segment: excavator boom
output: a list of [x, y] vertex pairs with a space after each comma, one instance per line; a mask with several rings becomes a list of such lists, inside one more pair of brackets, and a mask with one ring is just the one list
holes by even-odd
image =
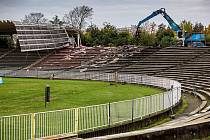
[[139, 22], [137, 26], [137, 30], [136, 33], [138, 33], [138, 31], [141, 25], [145, 22], [160, 14], [166, 19], [170, 26], [172, 30], [176, 31], [177, 32], [181, 32], [181, 29], [171, 18], [165, 11], [165, 8], [161, 8], [161, 9], [154, 11], [153, 13], [142, 20], [140, 21]]

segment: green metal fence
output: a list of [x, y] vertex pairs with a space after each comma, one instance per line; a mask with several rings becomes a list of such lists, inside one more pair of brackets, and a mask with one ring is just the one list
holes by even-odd
[[22, 115], [18, 115], [10, 116], [1, 117], [0, 120], [0, 139], [3, 140], [20, 140], [31, 139], [32, 137], [32, 123], [31, 114], [26, 114]]

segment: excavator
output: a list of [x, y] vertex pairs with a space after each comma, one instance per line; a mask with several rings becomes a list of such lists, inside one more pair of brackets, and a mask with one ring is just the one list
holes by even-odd
[[161, 9], [155, 11], [150, 15], [145, 18], [138, 23], [136, 32], [136, 36], [139, 36], [139, 30], [141, 25], [145, 22], [160, 14], [166, 19], [170, 26], [172, 30], [176, 32], [177, 36], [181, 46], [186, 46], [201, 47], [205, 46], [205, 34], [201, 33], [193, 33], [191, 34], [183, 31], [178, 24], [175, 23], [172, 19], [166, 12], [165, 8], [161, 8]]

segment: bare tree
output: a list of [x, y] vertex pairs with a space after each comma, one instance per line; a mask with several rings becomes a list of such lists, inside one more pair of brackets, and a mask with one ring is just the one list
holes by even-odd
[[150, 29], [149, 21], [147, 21], [143, 23], [141, 28], [147, 31], [151, 30]]
[[193, 32], [203, 32], [204, 30], [204, 25], [200, 22], [199, 24], [197, 21], [193, 27]]
[[61, 25], [59, 26], [63, 25], [63, 21], [60, 20], [56, 14], [52, 19], [52, 20], [49, 21], [50, 23], [56, 25]]
[[47, 20], [44, 18], [44, 14], [40, 13], [42, 12], [37, 13], [33, 12], [33, 13], [28, 14], [30, 15], [25, 15], [25, 18], [21, 21], [24, 23], [33, 24], [37, 24], [46, 23]]
[[77, 7], [76, 7], [67, 14], [64, 15], [64, 22], [69, 25], [69, 26], [79, 30], [79, 31], [83, 30], [81, 29], [84, 28], [87, 22], [88, 21], [86, 21], [89, 17], [90, 19], [93, 14], [93, 8], [91, 8], [87, 6], [83, 6], [85, 5]]
[[153, 23], [150, 23], [150, 32], [151, 34], [154, 33], [157, 25], [156, 26], [155, 22], [151, 22]]

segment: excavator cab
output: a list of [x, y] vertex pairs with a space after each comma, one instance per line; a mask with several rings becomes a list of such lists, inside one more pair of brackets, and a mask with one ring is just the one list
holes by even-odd
[[178, 31], [177, 34], [178, 38], [183, 38], [183, 32], [182, 31]]

